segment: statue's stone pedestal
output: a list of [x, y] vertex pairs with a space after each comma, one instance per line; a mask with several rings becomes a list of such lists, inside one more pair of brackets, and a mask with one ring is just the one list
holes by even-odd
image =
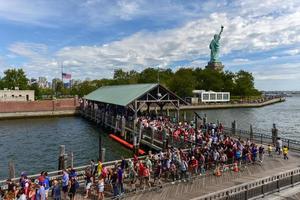
[[207, 64], [206, 68], [218, 71], [222, 71], [224, 67], [224, 65], [220, 62], [208, 62], [208, 66]]

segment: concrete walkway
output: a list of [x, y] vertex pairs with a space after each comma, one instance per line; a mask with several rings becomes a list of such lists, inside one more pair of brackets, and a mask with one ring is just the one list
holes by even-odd
[[186, 200], [191, 199], [195, 200], [199, 197], [203, 195], [221, 190], [237, 185], [255, 180], [261, 178], [269, 176], [285, 171], [293, 169], [300, 166], [300, 154], [295, 153], [291, 153], [289, 161], [283, 160], [283, 157], [274, 156], [274, 158], [265, 157], [265, 162], [261, 165], [260, 164], [250, 165], [241, 169], [241, 171], [237, 173], [233, 172], [229, 172], [225, 173], [220, 177], [210, 176], [206, 176], [200, 177], [196, 179], [192, 182], [177, 183], [166, 186], [159, 190], [160, 191], [139, 192], [135, 195], [126, 197], [125, 199], [136, 200], [150, 200], [154, 199], [165, 200]]

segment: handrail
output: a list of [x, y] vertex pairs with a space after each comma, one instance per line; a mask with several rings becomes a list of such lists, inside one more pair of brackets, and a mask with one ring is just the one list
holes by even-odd
[[[225, 127], [224, 129], [224, 133], [229, 135], [236, 136], [240, 136], [242, 137], [251, 139], [251, 135], [253, 137], [252, 139], [257, 141], [261, 141], [261, 143], [266, 143], [266, 140], [270, 142], [274, 141], [272, 137], [273, 136], [262, 133], [255, 132], [251, 133], [249, 130], [235, 129], [235, 134], [232, 133], [233, 129], [231, 128]], [[285, 137], [280, 137], [283, 143], [291, 149], [296, 150], [300, 150], [300, 141], [292, 139], [284, 138]]]
[[[198, 197], [191, 199], [194, 200], [205, 200], [209, 199], [214, 200], [220, 199], [220, 197], [228, 197], [232, 195], [238, 194], [256, 188], [262, 187], [263, 185], [267, 185], [278, 181], [283, 178], [289, 178], [293, 176], [300, 175], [300, 168], [296, 168], [291, 170], [290, 170], [276, 174], [277, 175], [270, 176], [253, 181], [246, 183], [241, 184], [237, 186], [235, 186], [216, 192], [208, 194]], [[278, 190], [280, 188], [274, 188], [272, 191]], [[296, 183], [292, 183], [288, 185], [292, 185]], [[300, 179], [298, 182], [300, 183]], [[262, 195], [264, 194], [259, 194]], [[260, 195], [255, 195], [258, 196]]]
[[[62, 170], [56, 170], [58, 171], [54, 171], [48, 172], [48, 175], [51, 181], [52, 180], [57, 179], [62, 177]], [[91, 165], [85, 165], [83, 166], [74, 167], [78, 175], [79, 176], [85, 175], [84, 174], [84, 170]], [[113, 161], [103, 162], [102, 165], [108, 167], [112, 167], [115, 163], [119, 163], [123, 160], [115, 160]], [[30, 179], [35, 179], [39, 177], [41, 175], [39, 174], [35, 174], [27, 176]], [[6, 184], [6, 180], [0, 180], [0, 187]], [[18, 178], [16, 178], [10, 179], [14, 182], [16, 182], [19, 180], [19, 176]], [[147, 157], [145, 156], [142, 156], [138, 157], [139, 160], [144, 159]], [[128, 158], [124, 160], [127, 160], [132, 159], [134, 158]], [[98, 166], [98, 163], [96, 163], [95, 166]]]

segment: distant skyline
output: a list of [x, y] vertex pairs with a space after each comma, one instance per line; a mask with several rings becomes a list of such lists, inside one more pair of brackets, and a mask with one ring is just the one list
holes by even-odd
[[221, 24], [225, 27], [221, 40], [220, 59], [225, 66], [225, 70], [236, 72], [242, 69], [253, 73], [256, 87], [261, 90], [300, 90], [300, 0], [234, 0], [191, 0], [187, 1], [175, 0], [50, 0], [0, 0], [0, 76], [4, 76], [2, 72], [9, 68], [24, 68], [28, 78], [43, 76], [50, 80], [56, 77], [61, 77], [61, 64], [63, 64], [66, 73], [71, 73], [73, 79], [91, 79], [112, 78], [114, 69], [133, 70], [141, 71], [147, 67], [171, 68], [175, 70], [181, 67], [204, 67], [209, 59], [209, 44], [214, 34], [219, 32]]

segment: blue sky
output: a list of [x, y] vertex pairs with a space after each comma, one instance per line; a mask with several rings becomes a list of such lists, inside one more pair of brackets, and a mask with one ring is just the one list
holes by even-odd
[[225, 70], [236, 71], [242, 69], [252, 72], [255, 78], [255, 85], [262, 90], [300, 90], [300, 1], [296, 0], [207, 0], [78, 0], [8, 0], [0, 0], [0, 75], [7, 69], [13, 67], [17, 68], [22, 67], [26, 72], [28, 77], [35, 77], [44, 76], [50, 79], [60, 76], [60, 65], [64, 65], [65, 72], [71, 73], [73, 78], [78, 79], [112, 77], [114, 69], [119, 68], [141, 71], [147, 67], [170, 67], [175, 70], [181, 67], [204, 67], [209, 59], [209, 43], [215, 33], [219, 32], [221, 24], [225, 26], [221, 41], [220, 58], [225, 66]]

